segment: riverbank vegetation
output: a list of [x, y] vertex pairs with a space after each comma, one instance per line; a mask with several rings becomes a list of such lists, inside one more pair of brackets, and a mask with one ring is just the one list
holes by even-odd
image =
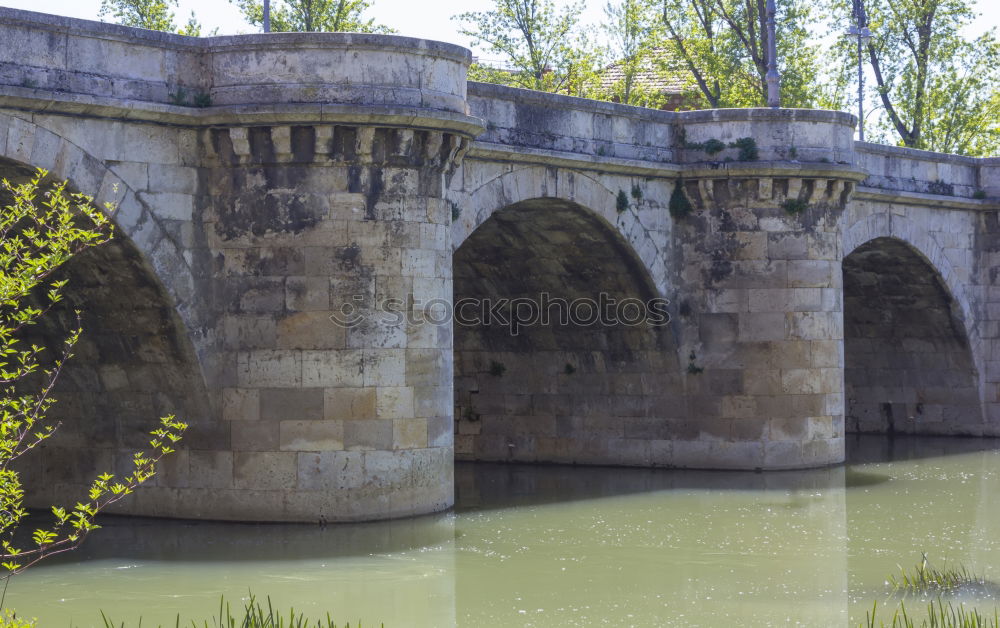
[[911, 569], [900, 568], [900, 573], [889, 577], [888, 582], [894, 594], [902, 596], [952, 595], [958, 594], [990, 596], [995, 594], [998, 587], [981, 575], [977, 575], [962, 565], [950, 566], [946, 564], [939, 568], [930, 565], [926, 555], [923, 554], [921, 562]]
[[[963, 600], [975, 599], [996, 601], [1000, 587], [963, 565], [943, 565], [939, 568], [930, 564], [927, 555], [923, 554], [920, 563], [909, 569], [900, 567], [899, 574], [890, 575], [885, 582], [890, 587], [890, 596], [901, 598], [896, 608], [889, 607], [880, 613], [878, 602], [873, 603], [872, 610], [866, 614], [866, 620], [858, 628], [1000, 628], [1000, 608], [994, 607], [991, 613], [983, 614], [979, 609], [950, 598], [961, 595]], [[919, 598], [908, 606], [907, 599]], [[886, 617], [891, 608], [893, 613]]]
[[[189, 626], [193, 628], [364, 628], [362, 622], [339, 624], [333, 621], [329, 613], [320, 619], [309, 618], [303, 613], [296, 613], [294, 608], [284, 611], [275, 610], [270, 597], [264, 605], [251, 594], [245, 603], [241, 612], [234, 616], [230, 603], [221, 597], [217, 616], [200, 622], [193, 620], [188, 623], [182, 623], [179, 614], [174, 627]], [[105, 628], [128, 628], [129, 624], [114, 621], [102, 612], [101, 614]], [[141, 626], [143, 621], [139, 620], [137, 625]]]
[[939, 599], [929, 601], [922, 611], [910, 611], [902, 602], [889, 618], [877, 618], [877, 604], [873, 605], [872, 611], [866, 615], [866, 622], [859, 624], [859, 628], [1000, 628], [1000, 611], [994, 609], [993, 615], [984, 615], [974, 608], [969, 608], [962, 604], [956, 604]]

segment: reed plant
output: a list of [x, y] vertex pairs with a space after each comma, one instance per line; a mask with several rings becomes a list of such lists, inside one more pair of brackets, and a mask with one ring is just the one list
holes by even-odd
[[950, 595], [960, 593], [991, 594], [996, 593], [997, 585], [976, 574], [963, 565], [951, 566], [944, 564], [940, 569], [930, 565], [927, 556], [923, 553], [921, 562], [911, 570], [900, 567], [899, 576], [891, 575], [887, 581], [895, 595], [905, 596]]
[[[243, 612], [237, 616], [233, 614], [231, 604], [221, 597], [217, 616], [200, 622], [193, 620], [188, 623], [182, 623], [178, 614], [173, 628], [189, 627], [194, 628], [352, 628], [352, 623], [340, 624], [335, 623], [328, 612], [323, 619], [308, 618], [304, 613], [297, 613], [293, 608], [286, 612], [278, 611], [273, 606], [269, 596], [265, 605], [258, 601], [252, 593], [243, 608]], [[126, 622], [117, 623], [102, 612], [101, 613], [105, 628], [126, 628]], [[137, 628], [143, 627], [141, 617], [138, 621]], [[363, 628], [360, 620], [354, 628]]]
[[969, 608], [962, 604], [955, 605], [951, 602], [946, 602], [939, 599], [929, 601], [925, 609], [926, 614], [911, 614], [902, 601], [889, 620], [877, 618], [877, 602], [873, 604], [872, 611], [866, 614], [866, 622], [859, 624], [859, 628], [1000, 628], [1000, 612], [995, 608], [992, 615], [984, 615], [974, 608]]

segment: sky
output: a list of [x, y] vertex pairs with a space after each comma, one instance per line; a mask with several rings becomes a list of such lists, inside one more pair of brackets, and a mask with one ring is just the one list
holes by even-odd
[[[458, 32], [458, 24], [450, 17], [461, 12], [487, 10], [493, 5], [492, 0], [462, 0], [458, 2], [445, 2], [438, 0], [375, 0], [372, 7], [365, 13], [366, 17], [373, 17], [378, 22], [396, 29], [402, 35], [438, 40], [470, 46], [469, 38]], [[184, 24], [193, 9], [205, 32], [218, 28], [222, 35], [254, 32], [254, 28], [244, 22], [235, 5], [226, 0], [179, 0], [175, 21], [179, 24]], [[100, 0], [0, 0], [0, 6], [36, 11], [86, 19], [99, 19]], [[991, 27], [1000, 26], [1000, 3], [995, 0], [978, 0], [978, 8], [982, 15], [971, 28], [970, 35], [978, 34]], [[604, 19], [603, 10], [606, 0], [588, 0], [584, 21], [590, 24], [598, 24]], [[480, 50], [473, 50], [474, 54], [490, 59], [490, 53]], [[556, 0], [557, 5], [567, 4], [567, 0]]]

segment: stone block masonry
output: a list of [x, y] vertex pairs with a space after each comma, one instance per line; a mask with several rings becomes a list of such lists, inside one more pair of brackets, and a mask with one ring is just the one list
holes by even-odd
[[[40, 166], [75, 189], [117, 204], [115, 242], [70, 264], [67, 307], [84, 309], [86, 333], [57, 391], [61, 434], [22, 469], [37, 504], [72, 501], [100, 469], [123, 472], [158, 415], [173, 412], [192, 424], [183, 447], [121, 511], [144, 515], [263, 521], [345, 521], [399, 517], [447, 509], [453, 502], [453, 459], [769, 470], [834, 464], [844, 460], [844, 431], [1000, 435], [999, 162], [855, 143], [850, 115], [793, 109], [663, 112], [466, 82], [469, 51], [449, 44], [382, 35], [299, 33], [193, 38], [0, 8], [0, 84], [0, 175], [21, 182]], [[529, 325], [518, 334], [486, 325], [456, 325], [449, 314], [457, 299], [538, 298], [542, 293], [564, 299], [669, 300], [669, 325]], [[32, 332], [31, 340], [48, 347], [57, 343], [69, 309]], [[709, 139], [724, 143], [723, 153], [706, 154]]]

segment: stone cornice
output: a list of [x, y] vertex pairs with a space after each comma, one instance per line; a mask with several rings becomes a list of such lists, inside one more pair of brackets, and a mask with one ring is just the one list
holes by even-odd
[[267, 105], [226, 105], [197, 108], [150, 102], [138, 102], [125, 99], [65, 93], [49, 90], [7, 86], [0, 86], [0, 107], [28, 112], [141, 122], [170, 126], [197, 127], [312, 124], [325, 123], [363, 124], [456, 132], [471, 138], [482, 132], [483, 122], [473, 117], [447, 111], [385, 105], [346, 105], [334, 103], [291, 103]]
[[682, 172], [683, 166], [671, 163], [660, 163], [641, 160], [636, 160], [524, 147], [514, 147], [490, 142], [474, 141], [467, 155], [467, 159], [531, 165], [564, 167], [573, 169], [639, 176], [670, 178], [676, 178]]
[[904, 191], [858, 186], [855, 192], [853, 198], [857, 200], [925, 206], [929, 207], [978, 211], [994, 211], [1000, 209], [1000, 203], [995, 199], [978, 199]]
[[778, 177], [840, 179], [856, 182], [862, 181], [868, 174], [845, 164], [784, 162], [774, 161], [695, 163], [689, 164], [663, 163], [522, 147], [514, 147], [476, 140], [467, 154], [467, 159], [571, 168], [575, 169], [638, 176], [693, 179], [772, 178]]

